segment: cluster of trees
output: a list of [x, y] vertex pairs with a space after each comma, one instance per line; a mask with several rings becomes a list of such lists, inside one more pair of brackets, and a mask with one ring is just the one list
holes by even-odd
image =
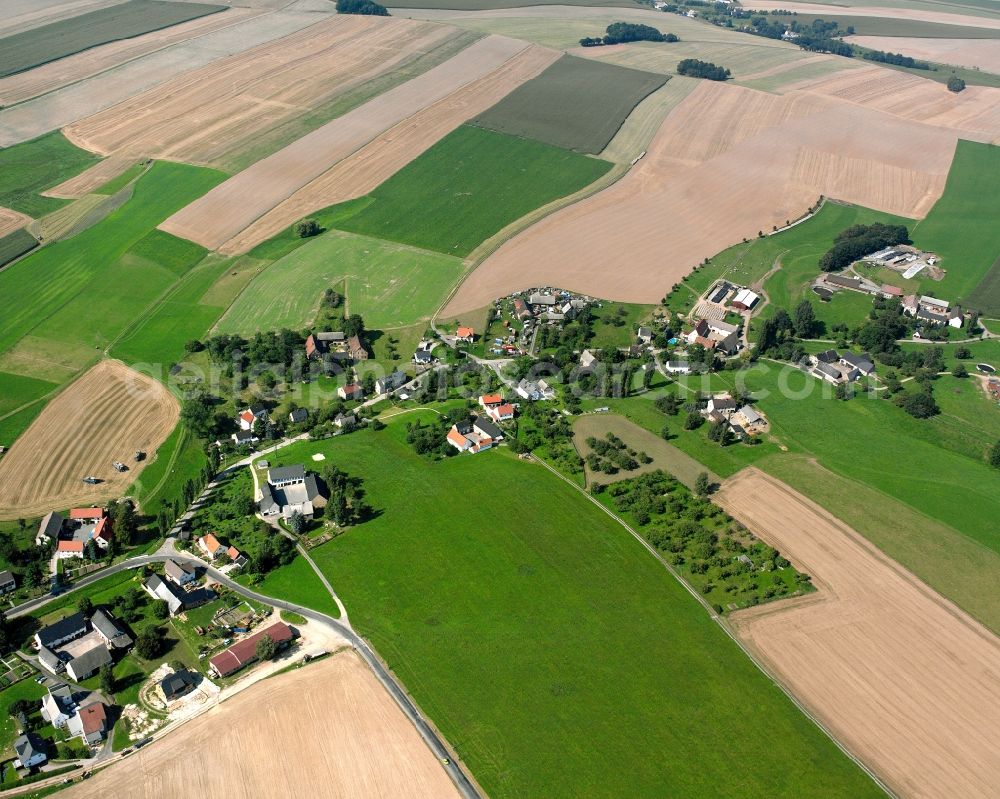
[[[801, 325], [808, 319], [809, 313], [803, 308], [799, 311], [800, 304], [795, 313], [797, 317], [801, 314], [800, 327], [797, 328], [796, 323], [784, 308], [777, 309], [773, 316], [764, 320], [761, 324], [758, 340], [757, 349], [762, 355], [788, 361], [797, 362], [804, 356], [804, 349], [796, 338], [799, 329], [804, 329]], [[811, 304], [806, 300], [802, 301], [809, 306], [811, 311]]]
[[[603, 489], [595, 485], [596, 492], [604, 490], [611, 496], [618, 511], [630, 515], [653, 546], [665, 553], [674, 566], [683, 571], [691, 583], [704, 594], [718, 596], [728, 594], [725, 604], [754, 605], [764, 600], [795, 592], [781, 579], [772, 573], [776, 570], [788, 568], [790, 564], [779, 552], [756, 539], [744, 528], [706, 498], [709, 487], [708, 475], [699, 476], [700, 491], [695, 495], [665, 471], [658, 471], [615, 483]], [[797, 575], [797, 584], [808, 583], [808, 576]], [[723, 606], [715, 604], [716, 612], [723, 612]]]
[[889, 225], [881, 223], [874, 223], [870, 225], [855, 225], [842, 231], [834, 238], [834, 246], [820, 258], [819, 266], [822, 271], [828, 272], [837, 271], [846, 267], [863, 256], [877, 251], [886, 247], [911, 243], [908, 229], [903, 225]]
[[731, 74], [730, 70], [717, 65], [713, 63], [691, 58], [687, 58], [680, 61], [677, 66], [677, 74], [693, 77], [717, 81], [724, 81], [730, 78]]
[[877, 51], [865, 51], [862, 56], [864, 59], [880, 63], [885, 63], [910, 68], [925, 70], [930, 70], [931, 66], [929, 63], [917, 60], [901, 54], [875, 50]]
[[314, 219], [309, 218], [300, 221], [295, 224], [294, 229], [295, 235], [300, 238], [306, 238], [316, 236], [321, 232], [321, 228], [318, 222]]
[[257, 367], [291, 366], [299, 358], [303, 357], [305, 338], [301, 333], [286, 329], [275, 331], [264, 331], [256, 333], [251, 339], [232, 334], [222, 334], [209, 339], [204, 344], [214, 362], [237, 367], [244, 371]]
[[417, 454], [447, 457], [458, 453], [446, 440], [447, 433], [451, 426], [470, 419], [469, 411], [464, 408], [452, 408], [431, 422], [424, 423], [419, 420], [407, 423], [407, 441]]
[[254, 575], [264, 575], [276, 568], [290, 564], [297, 555], [294, 542], [279, 533], [267, 528], [259, 538], [255, 551], [248, 558], [248, 564], [242, 568], [246, 573]]
[[947, 87], [949, 91], [956, 93], [963, 91], [966, 87], [966, 82], [961, 78], [956, 75], [952, 75], [947, 82]]
[[812, 52], [828, 53], [850, 58], [855, 54], [852, 46], [837, 38], [833, 38], [827, 35], [810, 33], [800, 33], [794, 42], [803, 49]]
[[650, 25], [619, 22], [611, 24], [607, 27], [605, 37], [586, 37], [580, 40], [580, 45], [586, 47], [607, 45], [639, 41], [664, 42], [676, 42], [680, 39], [672, 33], [664, 34]]
[[332, 464], [323, 469], [322, 478], [329, 492], [329, 498], [324, 514], [337, 525], [342, 527], [361, 522], [371, 514], [371, 509], [363, 500], [365, 494], [362, 479], [353, 477]]
[[615, 475], [619, 470], [631, 471], [637, 469], [639, 465], [651, 463], [652, 459], [644, 452], [639, 452], [629, 447], [618, 437], [614, 434], [609, 432], [603, 440], [595, 437], [588, 437], [586, 441], [591, 451], [587, 457], [587, 465], [592, 471]]
[[387, 8], [370, 0], [337, 0], [336, 5], [337, 12], [341, 14], [367, 15], [374, 16], [390, 16]]

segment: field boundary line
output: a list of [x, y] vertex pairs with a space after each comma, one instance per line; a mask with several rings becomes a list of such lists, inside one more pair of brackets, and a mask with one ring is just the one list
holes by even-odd
[[[770, 672], [756, 654], [738, 638], [728, 621], [714, 611], [704, 598], [663, 558], [649, 542], [620, 517], [589, 494], [583, 489], [542, 459], [533, 455], [533, 459], [580, 493], [623, 527], [709, 612], [711, 618], [741, 650], [754, 665], [817, 727], [827, 736], [834, 745], [868, 775], [877, 786], [893, 799], [900, 799], [871, 769], [839, 741], [828, 727], [799, 700], [780, 679]], [[780, 609], [781, 601], [774, 603], [775, 613]], [[740, 474], [754, 467], [746, 467], [735, 474]], [[767, 475], [768, 479], [782, 482]]]

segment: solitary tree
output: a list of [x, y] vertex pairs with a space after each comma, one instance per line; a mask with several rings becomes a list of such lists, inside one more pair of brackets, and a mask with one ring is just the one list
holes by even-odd
[[300, 238], [305, 238], [317, 235], [320, 231], [320, 226], [316, 220], [311, 218], [299, 221], [294, 228], [296, 236]]
[[135, 643], [135, 651], [139, 656], [145, 660], [151, 660], [157, 657], [160, 653], [162, 646], [163, 638], [162, 631], [157, 626], [151, 626], [142, 630], [137, 636]]
[[947, 88], [952, 92], [957, 93], [962, 91], [966, 88], [966, 84], [964, 80], [955, 75], [952, 75], [947, 82]]
[[993, 446], [990, 451], [988, 459], [989, 464], [994, 467], [1000, 469], [1000, 441], [997, 441]]
[[303, 533], [305, 529], [305, 520], [302, 514], [298, 511], [294, 511], [290, 515], [288, 519], [289, 528], [294, 534], [298, 535]]
[[959, 378], [963, 378], [968, 376], [968, 371], [964, 364], [958, 363], [954, 368], [952, 372], [953, 376]]
[[267, 635], [263, 635], [256, 644], [255, 653], [257, 658], [262, 661], [273, 659], [277, 653], [277, 645], [273, 639]]
[[164, 600], [154, 600], [152, 607], [152, 611], [154, 616], [159, 619], [164, 620], [170, 616], [168, 603]]
[[801, 338], [809, 338], [814, 330], [816, 322], [815, 313], [812, 304], [807, 300], [803, 300], [795, 307], [794, 320], [794, 328], [797, 336]]
[[94, 609], [92, 601], [88, 596], [82, 596], [77, 603], [77, 610], [86, 617], [92, 615]]
[[113, 672], [113, 667], [111, 663], [101, 666], [100, 671], [100, 687], [102, 692], [106, 697], [114, 693], [115, 684]]
[[708, 495], [710, 488], [710, 483], [708, 473], [703, 471], [698, 474], [695, 481], [695, 493], [702, 498]]

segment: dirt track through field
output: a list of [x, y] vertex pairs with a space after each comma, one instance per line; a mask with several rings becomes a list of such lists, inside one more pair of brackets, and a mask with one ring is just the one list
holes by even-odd
[[25, 215], [21, 213], [8, 208], [0, 207], [0, 238], [24, 226], [32, 221], [31, 217]]
[[483, 77], [528, 47], [527, 43], [501, 36], [489, 36], [474, 43], [444, 63], [382, 94], [305, 136], [226, 181], [173, 215], [160, 225], [160, 229], [212, 249], [217, 249], [270, 210], [381, 133], [471, 82]]
[[[231, 799], [285, 799], [290, 796], [348, 799], [454, 799], [460, 795], [422, 739], [370, 671], [353, 652], [343, 652], [325, 660], [257, 684], [120, 763], [65, 791], [66, 799], [100, 799], [111, 796], [133, 799], [160, 799], [164, 797], [224, 797]], [[217, 755], [206, 760], [205, 753]]]
[[126, 153], [138, 156], [173, 158], [195, 163], [212, 163], [254, 141], [257, 136], [405, 63], [419, 54], [430, 51], [459, 33], [453, 29], [413, 21], [356, 16], [335, 16], [286, 37], [182, 75], [65, 129], [68, 137], [78, 145], [101, 154]]
[[797, 568], [813, 576], [818, 594], [735, 613], [731, 618], [738, 635], [824, 724], [900, 796], [940, 799], [994, 797], [1000, 781], [1000, 748], [995, 743], [1000, 724], [1000, 640], [962, 611], [938, 595], [847, 526], [781, 482], [750, 467], [724, 482], [715, 500], [765, 542], [783, 552]]
[[[97, 503], [124, 494], [178, 422], [179, 404], [162, 384], [134, 371], [117, 361], [105, 360], [96, 365], [58, 395], [0, 459], [0, 519], [40, 516], [52, 509], [64, 509], [72, 505]], [[112, 460], [121, 460], [131, 468], [120, 475], [112, 466]], [[99, 485], [86, 485], [81, 478], [92, 475], [104, 479]], [[132, 457], [137, 449], [149, 454], [146, 460], [136, 463]]]
[[[868, 80], [855, 77], [869, 70], [859, 69], [813, 83], [813, 87], [777, 95], [729, 84], [702, 82], [666, 118], [640, 162], [618, 183], [545, 219], [503, 244], [467, 278], [443, 313], [446, 318], [481, 307], [510, 292], [536, 285], [554, 285], [618, 301], [655, 302], [698, 263], [731, 245], [801, 216], [820, 194], [910, 217], [923, 217], [942, 192], [959, 135], [984, 141], [1000, 133], [1000, 115], [994, 119], [993, 101], [1000, 100], [1000, 89], [967, 101], [923, 97], [924, 118], [907, 106], [902, 117], [891, 99], [870, 88], [871, 97], [862, 96]], [[897, 73], [875, 67], [881, 78], [892, 80]], [[911, 92], [914, 103], [921, 99], [909, 84], [898, 84]], [[840, 90], [855, 95], [853, 100], [836, 94]]]
[[260, 15], [263, 11], [258, 9], [232, 8], [224, 12], [210, 15], [136, 37], [106, 44], [42, 65], [30, 70], [0, 79], [0, 106], [9, 106], [97, 74], [153, 52]]
[[224, 254], [242, 254], [312, 211], [362, 196], [372, 190], [461, 124], [492, 106], [519, 85], [534, 77], [559, 58], [560, 52], [532, 45], [487, 75], [459, 89], [452, 94], [420, 111], [381, 134], [268, 212], [220, 248]]
[[976, 68], [994, 73], [1000, 73], [1000, 42], [994, 39], [964, 39], [874, 36], [851, 36], [846, 39], [849, 43], [868, 48], [902, 54], [918, 59], [968, 68]]

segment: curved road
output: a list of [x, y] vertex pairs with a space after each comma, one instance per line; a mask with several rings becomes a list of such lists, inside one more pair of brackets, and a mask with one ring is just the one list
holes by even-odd
[[[211, 567], [206, 567], [202, 559], [177, 551], [176, 553], [140, 556], [128, 559], [84, 578], [58, 596], [74, 592], [98, 580], [124, 571], [170, 560], [186, 562], [204, 569], [212, 580], [244, 596], [266, 605], [290, 611], [334, 629], [350, 643], [371, 668], [377, 678], [421, 735], [465, 799], [484, 799], [478, 790], [460, 767], [432, 726], [423, 718], [406, 692], [391, 674], [365, 640], [339, 620], [304, 606], [261, 594], [243, 586]], [[57, 598], [50, 595], [21, 604], [7, 614], [8, 618], [15, 618], [32, 612]]]

